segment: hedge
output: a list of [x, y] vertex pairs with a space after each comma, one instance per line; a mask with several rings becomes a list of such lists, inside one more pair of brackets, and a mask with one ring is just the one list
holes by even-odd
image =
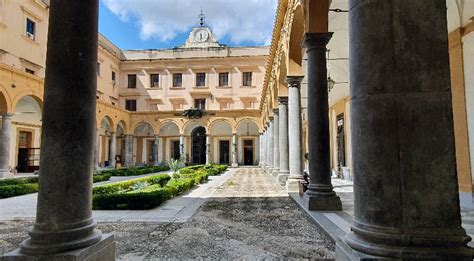
[[[196, 185], [207, 181], [209, 176], [219, 174], [226, 170], [226, 166], [217, 165], [205, 166], [201, 165], [184, 168], [184, 173], [174, 174], [173, 179], [167, 174], [158, 175], [121, 182], [102, 186], [94, 188], [93, 194], [93, 209], [98, 210], [107, 210], [128, 209], [132, 210], [145, 209], [150, 209], [160, 205], [167, 200], [182, 193], [191, 189]], [[140, 189], [130, 190], [134, 185], [147, 181], [150, 185]]]
[[100, 173], [102, 174], [97, 174], [93, 175], [93, 181], [94, 183], [99, 182], [108, 181], [111, 177], [111, 175], [109, 174], [103, 173], [105, 174]]
[[105, 170], [98, 173], [100, 174], [109, 174], [112, 176], [135, 176], [153, 173], [165, 171], [169, 170], [169, 166], [153, 166], [149, 167], [135, 167], [125, 168], [113, 170]]
[[35, 176], [36, 177], [20, 178], [14, 178], [2, 180], [0, 180], [0, 187], [5, 186], [12, 185], [16, 185], [34, 183], [38, 183], [39, 177]]

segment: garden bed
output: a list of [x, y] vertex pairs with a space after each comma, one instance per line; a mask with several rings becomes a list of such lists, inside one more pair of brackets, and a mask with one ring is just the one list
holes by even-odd
[[135, 167], [116, 169], [109, 170], [105, 170], [98, 172], [101, 174], [109, 174], [112, 176], [136, 176], [159, 172], [166, 171], [170, 169], [168, 166], [152, 166], [148, 167]]
[[100, 186], [93, 189], [93, 209], [98, 210], [110, 210], [127, 209], [131, 210], [150, 209], [155, 208], [167, 200], [188, 190], [199, 184], [207, 181], [209, 176], [219, 175], [227, 169], [227, 166], [219, 165], [204, 165], [184, 168], [180, 170], [179, 174], [173, 174], [172, 177], [166, 174], [161, 174]]
[[[34, 193], [38, 192], [38, 188], [39, 176], [23, 178], [14, 178], [10, 179], [0, 180], [0, 199], [18, 196], [28, 194]], [[98, 174], [93, 176], [93, 182], [99, 182], [106, 181], [110, 179], [111, 175], [107, 174]]]

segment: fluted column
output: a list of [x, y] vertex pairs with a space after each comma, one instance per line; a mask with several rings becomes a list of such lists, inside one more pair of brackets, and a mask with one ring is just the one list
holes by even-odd
[[373, 1], [351, 0], [349, 17], [350, 27], [351, 113], [354, 184], [354, 220], [346, 241], [353, 250], [374, 256], [378, 259], [388, 258], [408, 260], [472, 260], [473, 252], [465, 246], [470, 240], [461, 224], [457, 178], [451, 92], [446, 5], [445, 1]]
[[267, 163], [267, 173], [271, 174], [273, 170], [273, 126], [273, 117], [270, 117], [270, 120], [268, 124], [268, 128], [267, 147], [267, 156], [268, 154]]
[[280, 162], [278, 175], [277, 180], [280, 185], [285, 185], [287, 179], [289, 175], [289, 144], [288, 137], [289, 139], [288, 132], [288, 97], [279, 97], [279, 162]]
[[127, 166], [131, 166], [135, 165], [133, 161], [133, 136], [131, 135], [125, 135], [125, 165]]
[[287, 82], [289, 87], [288, 91], [289, 95], [288, 100], [289, 113], [288, 119], [291, 124], [291, 128], [288, 129], [289, 141], [289, 175], [286, 184], [286, 188], [288, 192], [299, 192], [299, 182], [303, 180], [303, 162], [302, 157], [303, 153], [302, 140], [302, 120], [301, 97], [301, 83], [304, 77], [305, 76], [287, 76]]
[[116, 162], [116, 141], [117, 141], [116, 137], [116, 133], [114, 132], [112, 132], [111, 135], [111, 144], [109, 154], [109, 167], [114, 168], [115, 168]]
[[237, 167], [238, 166], [238, 162], [237, 155], [238, 157], [237, 150], [237, 134], [234, 133], [232, 139], [232, 165], [233, 167]]
[[274, 118], [273, 139], [273, 168], [272, 175], [273, 177], [277, 177], [279, 173], [280, 158], [279, 155], [280, 154], [279, 147], [279, 113], [278, 109], [274, 109]]
[[308, 133], [309, 131], [308, 140], [309, 166], [310, 183], [305, 194], [308, 200], [310, 210], [330, 211], [335, 210], [341, 210], [342, 206], [340, 199], [333, 190], [331, 179], [330, 156], [329, 117], [327, 74], [326, 53], [326, 46], [331, 38], [333, 33], [306, 33], [304, 41], [308, 63]]
[[208, 134], [206, 134], [206, 164], [210, 164], [211, 163], [210, 154], [211, 151], [210, 146], [211, 146], [210, 141], [210, 135]]
[[180, 135], [180, 146], [179, 144], [180, 148], [180, 156], [182, 160], [183, 158], [184, 162], [186, 162], [185, 149], [185, 139], [184, 135]]
[[[98, 24], [98, 0], [88, 0], [84, 1], [51, 1], [49, 17], [45, 84], [44, 89], [44, 103], [42, 119], [41, 173], [39, 177], [39, 187], [36, 218], [33, 229], [28, 232], [30, 237], [21, 244], [20, 253], [49, 260], [59, 260], [58, 253], [62, 256], [61, 260], [72, 260], [73, 253], [68, 251], [86, 248], [103, 241], [102, 233], [96, 229], [96, 223], [92, 217], [92, 172], [96, 111]], [[89, 254], [81, 259], [97, 260], [97, 255], [102, 247], [97, 246], [88, 250]], [[103, 260], [114, 260], [114, 255], [101, 256]], [[46, 258], [42, 255], [53, 255]]]
[[159, 140], [159, 135], [155, 135], [154, 137], [153, 150], [153, 162], [154, 166], [158, 166], [160, 165], [159, 156], [159, 145], [160, 147]]
[[10, 157], [10, 153], [11, 131], [12, 126], [11, 121], [11, 115], [9, 114], [3, 114], [2, 117], [2, 130], [0, 140], [0, 152], [1, 150], [0, 158], [0, 178], [5, 177], [10, 175], [10, 163], [9, 165]]

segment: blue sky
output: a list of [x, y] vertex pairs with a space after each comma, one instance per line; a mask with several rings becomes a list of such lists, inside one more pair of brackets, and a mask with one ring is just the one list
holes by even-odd
[[[184, 43], [192, 27], [198, 23], [198, 17], [201, 7], [206, 15], [206, 21], [216, 35], [220, 43], [232, 46], [245, 46], [268, 45], [270, 42], [277, 0], [246, 0], [248, 5], [242, 5], [240, 0], [100, 0], [99, 31], [121, 49], [150, 49], [171, 48]], [[254, 16], [248, 16], [250, 12]]]

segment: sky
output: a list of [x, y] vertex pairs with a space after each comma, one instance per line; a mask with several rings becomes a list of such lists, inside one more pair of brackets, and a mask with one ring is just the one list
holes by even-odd
[[134, 49], [152, 49], [171, 48], [183, 44], [188, 37], [191, 28], [198, 25], [198, 16], [202, 10], [206, 17], [206, 21], [221, 44], [226, 44], [230, 46], [257, 46], [270, 44], [277, 4], [277, 0], [100, 0], [99, 23], [99, 31], [121, 49], [127, 50]]

